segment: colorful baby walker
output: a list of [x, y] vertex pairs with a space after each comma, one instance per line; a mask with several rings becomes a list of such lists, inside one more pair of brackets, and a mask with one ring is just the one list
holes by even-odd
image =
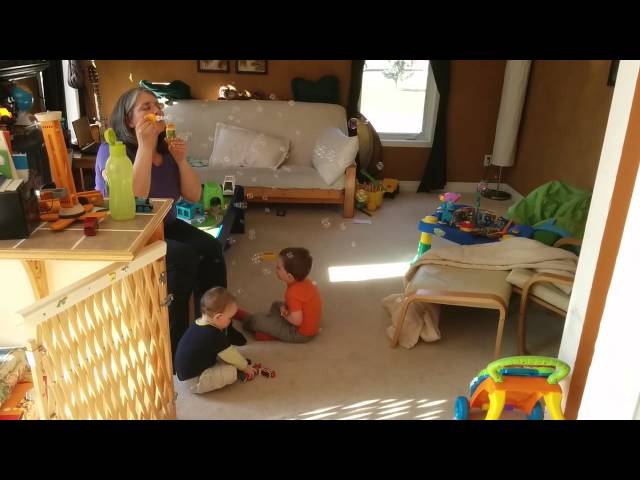
[[499, 420], [503, 411], [516, 409], [526, 413], [528, 420], [542, 420], [544, 416], [544, 409], [540, 399], [543, 399], [549, 411], [550, 417], [555, 420], [565, 420], [561, 407], [562, 391], [558, 383], [570, 373], [570, 367], [566, 363], [554, 358], [537, 356], [514, 356], [493, 361], [470, 382], [470, 400], [463, 396], [457, 397], [455, 403], [455, 420], [468, 420], [470, 409], [477, 408], [488, 411], [484, 420]]

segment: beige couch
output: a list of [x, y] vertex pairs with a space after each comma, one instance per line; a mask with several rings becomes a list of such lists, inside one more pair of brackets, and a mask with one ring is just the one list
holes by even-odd
[[[355, 178], [355, 166], [346, 167], [345, 174], [329, 186], [314, 168], [312, 161], [315, 144], [319, 135], [328, 128], [336, 127], [346, 134], [347, 130], [346, 110], [340, 105], [301, 102], [245, 100], [241, 101], [181, 100], [166, 109], [166, 113], [176, 125], [178, 134], [187, 136], [190, 163], [194, 166], [202, 182], [211, 181], [221, 182], [226, 175], [235, 175], [237, 184], [245, 186], [245, 194], [250, 202], [267, 203], [301, 203], [342, 204], [344, 217], [352, 217], [354, 212]], [[216, 126], [218, 122], [258, 131], [270, 135], [290, 140], [289, 156], [278, 169], [265, 168], [209, 166]]]

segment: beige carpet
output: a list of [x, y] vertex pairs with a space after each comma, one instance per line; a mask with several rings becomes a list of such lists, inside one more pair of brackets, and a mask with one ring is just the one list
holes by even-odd
[[[310, 277], [317, 282], [323, 299], [324, 310], [321, 334], [308, 344], [300, 345], [277, 342], [257, 342], [248, 334], [249, 343], [240, 349], [248, 358], [276, 370], [275, 379], [261, 377], [245, 384], [238, 383], [202, 396], [192, 395], [176, 380], [178, 419], [452, 419], [455, 396], [468, 394], [469, 381], [492, 359], [498, 317], [496, 312], [468, 308], [444, 307], [440, 326], [443, 338], [437, 343], [420, 343], [413, 349], [391, 348], [385, 332], [390, 320], [380, 301], [389, 294], [403, 292], [400, 277], [352, 282], [329, 283], [328, 267], [337, 266], [408, 262], [415, 254], [419, 240], [418, 220], [435, 209], [438, 203], [436, 194], [401, 193], [394, 199], [386, 199], [382, 208], [371, 217], [372, 224], [353, 224], [352, 220], [342, 218], [340, 208], [323, 206], [286, 206], [286, 217], [276, 216], [277, 205], [270, 205], [270, 211], [255, 206], [246, 211], [246, 234], [234, 236], [235, 243], [226, 253], [229, 288], [239, 299], [241, 307], [249, 311], [267, 310], [272, 300], [283, 298], [285, 286], [275, 277], [274, 264], [254, 264], [251, 259], [255, 253], [267, 250], [277, 251], [287, 246], [305, 246], [315, 258]], [[557, 356], [563, 326], [563, 320], [532, 304], [530, 308], [528, 345], [533, 354]], [[516, 325], [519, 296], [513, 295], [503, 341], [503, 356], [516, 355]], [[504, 213], [510, 204], [483, 199], [482, 207]], [[473, 194], [466, 194], [461, 201], [473, 204]], [[434, 248], [447, 242], [435, 237]], [[356, 218], [369, 218], [358, 212]]]

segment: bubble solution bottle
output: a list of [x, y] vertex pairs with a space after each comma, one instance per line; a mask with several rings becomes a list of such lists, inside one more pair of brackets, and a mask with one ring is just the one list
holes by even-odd
[[134, 219], [136, 214], [135, 209], [135, 199], [133, 191], [133, 165], [126, 153], [125, 145], [121, 142], [116, 140], [116, 135], [112, 128], [108, 128], [104, 135], [109, 147], [110, 155], [105, 166], [109, 195], [109, 207], [113, 220], [121, 221]]

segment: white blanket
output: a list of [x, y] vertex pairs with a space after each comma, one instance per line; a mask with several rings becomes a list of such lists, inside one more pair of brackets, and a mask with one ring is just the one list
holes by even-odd
[[[548, 272], [563, 275], [575, 275], [578, 257], [573, 253], [563, 249], [551, 247], [531, 239], [516, 237], [503, 241], [478, 245], [456, 245], [430, 250], [423, 255], [409, 268], [404, 278], [405, 289], [421, 265], [436, 264], [460, 268], [492, 270], [512, 270], [516, 268], [526, 268], [541, 272]], [[413, 348], [420, 338], [427, 342], [438, 341], [441, 337], [439, 329], [439, 305], [415, 303], [409, 307], [398, 343], [405, 348]], [[386, 332], [391, 339], [394, 335], [404, 294], [394, 294], [383, 298], [383, 305], [388, 311], [393, 322]]]

